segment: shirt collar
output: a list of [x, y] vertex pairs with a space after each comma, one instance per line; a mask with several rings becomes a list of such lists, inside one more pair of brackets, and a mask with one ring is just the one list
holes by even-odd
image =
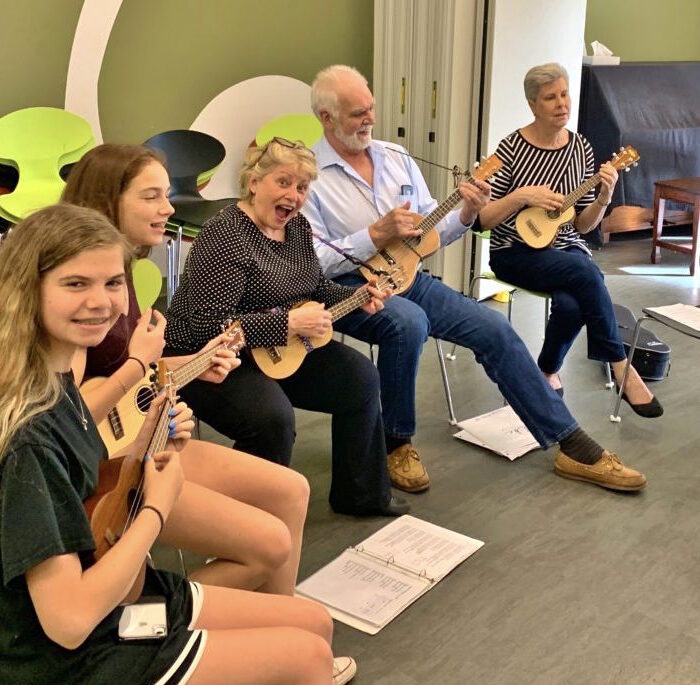
[[[356, 178], [364, 183], [352, 166], [345, 161], [330, 144], [325, 135], [312, 147], [315, 153], [318, 166], [320, 170], [333, 166], [338, 166], [343, 169], [346, 173]], [[374, 172], [375, 178], [381, 177], [382, 172], [385, 164], [386, 154], [386, 150], [384, 145], [378, 141], [372, 140], [369, 147], [369, 152], [374, 165]]]

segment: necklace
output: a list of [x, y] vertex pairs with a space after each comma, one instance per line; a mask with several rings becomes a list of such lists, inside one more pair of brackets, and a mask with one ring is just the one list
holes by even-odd
[[78, 409], [68, 393], [64, 388], [63, 392], [70, 403], [81, 422], [84, 431], [87, 431], [88, 425], [88, 421], [83, 410], [83, 404], [79, 394], [78, 396], [80, 409]]

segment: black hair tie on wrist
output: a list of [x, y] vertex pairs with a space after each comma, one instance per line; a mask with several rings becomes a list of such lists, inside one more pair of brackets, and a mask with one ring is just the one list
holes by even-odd
[[147, 509], [151, 510], [157, 514], [160, 524], [159, 536], [162, 531], [164, 527], [164, 517], [158, 509], [152, 505], [145, 504], [141, 507], [141, 511]]
[[129, 356], [126, 361], [130, 360], [134, 360], [135, 361], [139, 364], [142, 370], [142, 375], [146, 376], [146, 368], [143, 362], [139, 359], [133, 356]]

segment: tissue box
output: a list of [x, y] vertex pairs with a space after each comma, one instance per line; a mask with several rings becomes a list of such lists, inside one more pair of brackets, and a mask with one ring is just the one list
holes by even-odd
[[583, 59], [583, 64], [592, 65], [618, 65], [620, 62], [620, 57], [613, 55], [594, 55], [590, 56], [584, 55], [582, 59]]

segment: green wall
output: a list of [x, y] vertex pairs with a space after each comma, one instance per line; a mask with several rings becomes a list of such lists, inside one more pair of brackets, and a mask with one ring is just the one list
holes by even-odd
[[590, 53], [590, 42], [595, 39], [605, 44], [624, 61], [700, 61], [700, 0], [588, 0], [585, 33], [586, 47]]
[[[332, 63], [350, 63], [371, 78], [373, 51], [373, 0], [124, 0], [114, 25], [103, 61], [99, 84], [99, 108], [104, 139], [117, 142], [138, 141], [164, 129], [187, 128], [206, 104], [218, 93], [243, 80], [265, 74], [279, 74], [310, 82], [318, 70]], [[40, 105], [63, 107], [68, 60], [82, 0], [0, 0], [0, 115], [19, 108]]]
[[25, 107], [43, 105], [63, 108], [68, 65], [73, 38], [83, 0], [0, 0], [0, 115]]

